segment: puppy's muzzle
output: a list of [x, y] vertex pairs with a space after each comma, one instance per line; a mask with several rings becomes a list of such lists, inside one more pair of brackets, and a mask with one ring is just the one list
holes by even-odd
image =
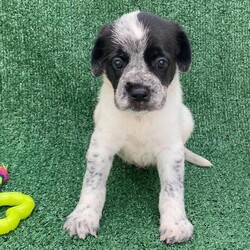
[[149, 100], [150, 95], [149, 94], [149, 89], [147, 87], [143, 86], [140, 84], [136, 84], [128, 82], [126, 86], [126, 89], [129, 96], [132, 101], [139, 102], [148, 102]]

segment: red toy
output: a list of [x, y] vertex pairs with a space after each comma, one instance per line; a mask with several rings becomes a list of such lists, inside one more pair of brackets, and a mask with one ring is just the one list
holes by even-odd
[[8, 176], [7, 167], [2, 164], [1, 166], [0, 164], [0, 186], [2, 183], [6, 183], [8, 180], [9, 174]]

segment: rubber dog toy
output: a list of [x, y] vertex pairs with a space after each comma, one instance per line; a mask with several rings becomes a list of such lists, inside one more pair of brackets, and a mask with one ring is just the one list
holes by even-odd
[[35, 205], [34, 201], [30, 196], [17, 192], [2, 192], [4, 193], [0, 193], [0, 206], [14, 206], [6, 210], [6, 217], [2, 219], [0, 219], [0, 235], [5, 234], [15, 229], [18, 225], [20, 221], [26, 218], [30, 215], [33, 210]]
[[[0, 207], [3, 206], [12, 206], [11, 208], [7, 209], [6, 213], [6, 217], [2, 219], [0, 219], [0, 235], [6, 234], [15, 229], [18, 225], [20, 221], [26, 218], [30, 215], [33, 210], [35, 206], [35, 202], [34, 201], [30, 196], [23, 194], [19, 192], [2, 192], [4, 193], [0, 193]], [[6, 182], [8, 178], [8, 175], [7, 168], [2, 165], [1, 167], [0, 165], [0, 178], [2, 178], [2, 182]]]
[[7, 167], [2, 164], [0, 167], [0, 186], [2, 183], [6, 183], [8, 179], [8, 174]]

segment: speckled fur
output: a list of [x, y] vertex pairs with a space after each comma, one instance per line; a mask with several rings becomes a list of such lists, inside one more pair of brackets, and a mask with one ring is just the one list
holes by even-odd
[[[95, 127], [87, 155], [87, 167], [79, 202], [75, 209], [69, 216], [64, 226], [71, 236], [76, 235], [84, 240], [88, 234], [96, 236], [106, 196], [106, 183], [111, 167], [113, 158], [116, 153], [126, 162], [142, 167], [150, 165], [156, 165], [159, 173], [161, 188], [159, 200], [160, 220], [160, 239], [169, 244], [186, 241], [192, 237], [193, 227], [187, 218], [184, 203], [184, 152], [189, 160], [196, 159], [196, 163], [207, 164], [206, 160], [186, 150], [184, 146], [193, 129], [193, 121], [191, 113], [182, 102], [182, 93], [179, 78], [179, 73], [177, 69], [170, 86], [163, 85], [157, 76], [148, 70], [143, 56], [146, 46], [148, 30], [137, 19], [138, 12], [126, 14], [113, 25], [113, 39], [124, 48], [130, 56], [130, 62], [124, 70], [115, 92], [112, 84], [105, 74], [103, 75], [104, 81], [100, 92], [99, 101], [94, 113]], [[144, 110], [137, 112], [133, 111], [125, 86], [127, 81], [139, 82], [150, 89], [151, 96], [150, 101]]]

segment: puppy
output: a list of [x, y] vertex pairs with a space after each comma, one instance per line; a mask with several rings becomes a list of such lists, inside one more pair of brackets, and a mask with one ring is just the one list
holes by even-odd
[[182, 92], [179, 80], [179, 72], [186, 72], [191, 66], [191, 50], [189, 41], [186, 34], [178, 24], [164, 20], [152, 14], [138, 11], [126, 14], [114, 22], [103, 26], [96, 40], [92, 53], [92, 71], [95, 76], [103, 76], [104, 81], [100, 92], [99, 101], [94, 112], [95, 127], [87, 154], [87, 166], [79, 202], [75, 209], [68, 217], [64, 227], [71, 236], [76, 235], [84, 240], [88, 234], [96, 236], [105, 200], [107, 179], [111, 168], [113, 159], [116, 154], [130, 164], [142, 167], [150, 165], [156, 165], [159, 173], [161, 188], [159, 198], [160, 222], [160, 240], [167, 243], [184, 242], [191, 238], [193, 231], [193, 227], [186, 215], [184, 203], [184, 159], [192, 163], [202, 166], [211, 166], [210, 162], [186, 149], [184, 145], [193, 130], [193, 120], [190, 111], [182, 102]]

